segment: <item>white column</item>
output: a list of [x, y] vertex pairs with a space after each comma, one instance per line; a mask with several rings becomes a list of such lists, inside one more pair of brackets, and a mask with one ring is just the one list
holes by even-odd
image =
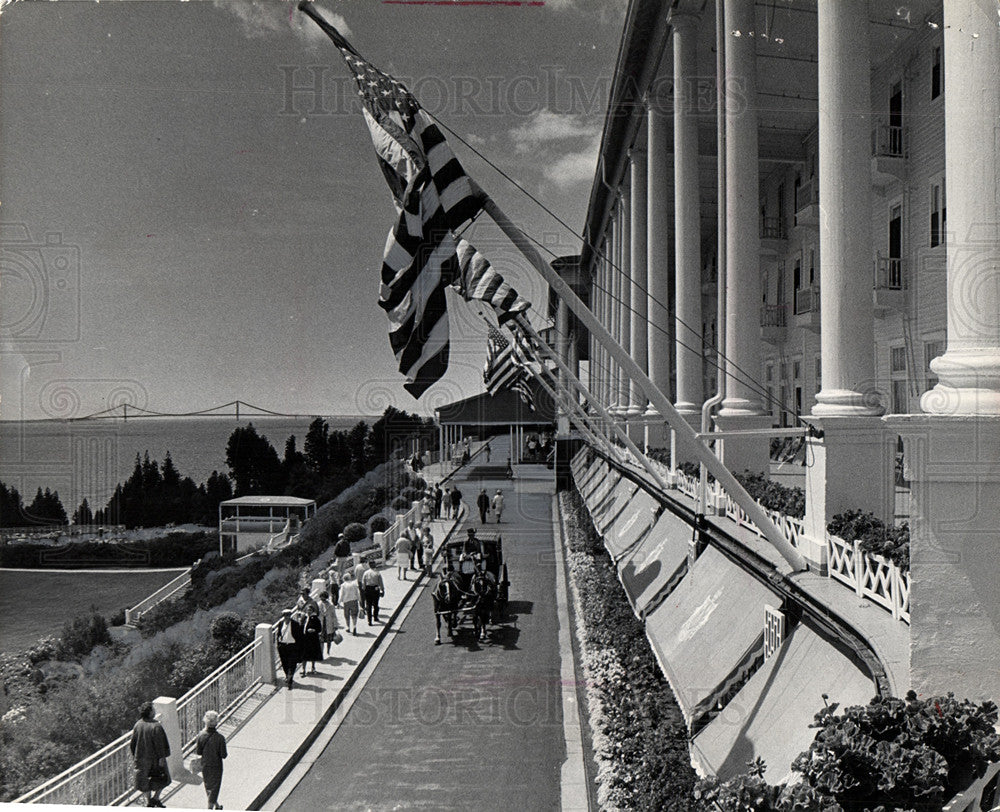
[[912, 687], [923, 695], [950, 692], [979, 701], [1000, 699], [1000, 581], [997, 577], [997, 554], [1000, 549], [1000, 229], [1000, 129], [1000, 44], [995, 6], [973, 0], [949, 0], [944, 4], [945, 160], [948, 205], [947, 240], [947, 344], [945, 353], [930, 365], [941, 381], [921, 398], [923, 414], [886, 417], [890, 426], [903, 437], [905, 473], [911, 482], [911, 561], [910, 654]]
[[[632, 214], [631, 191], [623, 180], [621, 226], [622, 246], [621, 271], [620, 277], [621, 285], [619, 307], [620, 317], [619, 344], [631, 355], [631, 316], [632, 276], [631, 270]], [[620, 367], [618, 371], [618, 391], [619, 415], [624, 418], [627, 414], [630, 398], [630, 380], [624, 369]], [[626, 177], [628, 177], [630, 170], [626, 170]]]
[[[697, 89], [697, 51], [698, 17], [690, 14], [672, 14], [670, 20], [673, 26], [674, 88], [674, 139], [676, 319], [677, 409], [688, 421], [700, 423], [700, 410], [703, 401], [701, 275], [701, 251]], [[757, 172], [755, 156], [752, 167]]]
[[[612, 220], [612, 238], [613, 250], [610, 271], [609, 298], [609, 330], [613, 339], [620, 344], [621, 316], [620, 303], [622, 287], [622, 248], [623, 244], [622, 233], [622, 201], [618, 196]], [[609, 380], [608, 407], [612, 414], [616, 415], [620, 406], [618, 386], [618, 367], [609, 357]]]
[[255, 677], [260, 679], [264, 684], [271, 685], [275, 684], [275, 654], [270, 623], [258, 623], [255, 627], [255, 639], [257, 646], [254, 651], [253, 665]]
[[1000, 36], [996, 6], [971, 0], [949, 0], [944, 9], [945, 151], [947, 210], [947, 339], [945, 354], [933, 360], [930, 366], [940, 382], [921, 398], [921, 410], [933, 414], [1000, 415], [1000, 156]]
[[[756, 45], [754, 0], [727, 0], [725, 7], [726, 52], [726, 84], [741, 91], [727, 93], [726, 126], [727, 228], [726, 353], [726, 394], [716, 421], [722, 430], [762, 428], [772, 423], [762, 407], [760, 391], [751, 383], [761, 378], [762, 354], [759, 333], [759, 305], [760, 301], [758, 212], [759, 198], [758, 127], [755, 51]], [[745, 440], [727, 440], [722, 443], [725, 464], [732, 470], [767, 471], [769, 440], [762, 437]]]
[[[640, 134], [640, 143], [644, 145], [632, 149], [631, 176], [631, 215], [632, 221], [631, 236], [631, 307], [633, 311], [631, 321], [631, 355], [642, 370], [648, 374], [648, 320], [647, 221], [647, 160], [644, 134]], [[628, 416], [633, 418], [642, 415], [646, 408], [646, 400], [637, 384], [633, 382], [630, 388]]]
[[170, 750], [170, 754], [167, 758], [168, 771], [175, 780], [180, 776], [188, 774], [183, 765], [183, 757], [177, 698], [161, 696], [152, 701], [155, 714], [166, 734]]
[[[673, 248], [671, 229], [674, 193], [672, 171], [672, 101], [668, 95], [650, 97], [647, 124], [648, 149], [647, 160], [647, 264], [649, 299], [649, 375], [654, 384], [669, 397], [671, 390], [671, 372], [673, 348], [669, 339], [672, 318], [668, 308], [672, 296], [671, 289], [673, 281], [671, 275]], [[662, 448], [667, 440], [664, 425], [650, 426], [648, 445]], [[646, 412], [651, 415], [658, 414], [650, 405]]]
[[877, 415], [882, 413], [875, 387], [874, 362], [874, 313], [871, 297], [871, 220], [870, 113], [871, 105], [867, 0], [820, 0], [818, 7], [819, 144], [821, 291], [821, 345], [823, 357], [822, 390], [817, 394], [812, 413], [819, 416]]

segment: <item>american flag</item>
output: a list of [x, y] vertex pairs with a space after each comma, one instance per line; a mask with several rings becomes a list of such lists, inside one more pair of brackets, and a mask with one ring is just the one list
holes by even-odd
[[486, 257], [465, 240], [461, 238], [458, 243], [458, 257], [461, 273], [457, 286], [460, 293], [467, 301], [477, 300], [486, 302], [492, 306], [501, 325], [530, 308], [530, 303], [519, 295], [490, 264]]
[[487, 359], [484, 371], [484, 383], [489, 394], [494, 395], [506, 388], [517, 392], [521, 399], [531, 410], [535, 411], [534, 395], [527, 379], [531, 373], [528, 361], [518, 343], [509, 341], [498, 329], [490, 325], [488, 331]]
[[417, 398], [446, 373], [449, 354], [449, 334], [445, 290], [461, 279], [455, 232], [482, 209], [482, 196], [455, 157], [436, 124], [404, 85], [371, 65], [305, 0], [298, 7], [316, 22], [340, 50], [355, 79], [376, 153], [399, 213], [384, 249], [379, 303], [390, 319], [389, 341], [401, 372], [408, 378], [404, 387]]

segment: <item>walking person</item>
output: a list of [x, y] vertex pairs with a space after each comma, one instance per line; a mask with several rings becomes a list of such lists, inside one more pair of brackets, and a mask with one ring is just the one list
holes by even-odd
[[136, 789], [144, 794], [147, 807], [165, 807], [160, 800], [160, 793], [171, 781], [166, 759], [170, 754], [170, 749], [166, 734], [161, 724], [155, 718], [152, 702], [144, 702], [139, 708], [140, 717], [133, 727], [129, 748], [134, 760]]
[[414, 568], [414, 563], [416, 555], [415, 551], [418, 545], [419, 539], [419, 532], [415, 525], [414, 521], [410, 520], [407, 525], [402, 534], [409, 540], [409, 559], [406, 565], [410, 568]]
[[397, 580], [408, 580], [407, 576], [407, 572], [411, 559], [411, 548], [412, 542], [409, 536], [404, 532], [400, 534], [395, 544], [395, 562], [397, 569]]
[[421, 515], [422, 523], [426, 523], [432, 520], [434, 513], [434, 499], [431, 491], [427, 490], [424, 494], [421, 505]]
[[434, 518], [443, 518], [441, 511], [442, 500], [444, 495], [439, 483], [435, 483], [433, 494], [434, 502]]
[[365, 606], [365, 598], [362, 586], [362, 579], [364, 574], [367, 570], [367, 564], [359, 558], [353, 569], [355, 581], [357, 583], [360, 595], [359, 600], [359, 609], [361, 616], [364, 616], [366, 611]]
[[376, 570], [374, 560], [370, 560], [363, 576], [361, 585], [365, 600], [365, 608], [368, 625], [379, 622], [379, 599], [385, 592], [381, 573]]
[[214, 810], [224, 808], [218, 802], [223, 772], [223, 761], [227, 756], [226, 739], [217, 730], [219, 715], [216, 711], [210, 710], [205, 713], [203, 721], [205, 727], [199, 734], [196, 740], [196, 754], [202, 758], [202, 773], [208, 804], [208, 809]]
[[420, 543], [423, 549], [423, 559], [425, 571], [429, 577], [431, 574], [431, 568], [434, 552], [434, 540], [429, 525], [425, 525], [422, 529], [421, 539]]
[[498, 524], [501, 523], [501, 517], [504, 506], [504, 498], [501, 489], [497, 489], [492, 501], [492, 507], [496, 515]]
[[292, 689], [296, 667], [299, 661], [302, 636], [302, 628], [293, 608], [283, 609], [277, 633], [277, 642], [278, 654], [286, 680], [286, 688]]
[[457, 487], [453, 487], [450, 494], [451, 510], [451, 518], [456, 520], [459, 516], [462, 495]]
[[310, 673], [316, 673], [316, 662], [323, 660], [323, 627], [317, 604], [310, 604], [307, 608], [302, 633], [302, 677], [306, 676], [306, 667], [307, 663], [311, 664]]
[[351, 570], [345, 574], [345, 579], [341, 586], [340, 596], [345, 622], [345, 629], [355, 636], [357, 635], [357, 626], [359, 614], [360, 592], [359, 584]]
[[325, 646], [325, 653], [329, 657], [332, 645], [340, 642], [337, 630], [338, 626], [336, 606], [328, 592], [321, 593], [319, 604], [320, 616], [323, 628], [323, 634], [322, 639]]
[[334, 554], [336, 557], [336, 562], [338, 574], [342, 577], [351, 559], [351, 549], [350, 544], [345, 538], [343, 533], [340, 533], [334, 548]]
[[489, 463], [491, 456], [491, 446], [489, 442], [487, 442], [484, 449], [486, 462]]
[[487, 516], [490, 509], [490, 499], [486, 492], [486, 488], [482, 488], [477, 498], [477, 505], [481, 519], [481, 524], [485, 524], [487, 520]]

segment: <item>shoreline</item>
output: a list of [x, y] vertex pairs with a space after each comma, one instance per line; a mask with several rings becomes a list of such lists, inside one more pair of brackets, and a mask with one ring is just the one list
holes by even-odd
[[48, 573], [77, 574], [81, 573], [94, 574], [113, 574], [182, 572], [190, 568], [185, 566], [157, 568], [130, 567], [126, 568], [12, 568], [0, 566], [0, 573]]

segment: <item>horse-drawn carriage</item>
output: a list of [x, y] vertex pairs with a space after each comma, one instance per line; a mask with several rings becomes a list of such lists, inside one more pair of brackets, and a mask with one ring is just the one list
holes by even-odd
[[471, 621], [477, 641], [486, 638], [487, 627], [502, 622], [508, 601], [509, 582], [506, 564], [503, 557], [502, 539], [498, 533], [486, 532], [479, 536], [471, 527], [466, 538], [448, 542], [442, 548], [442, 572], [432, 594], [437, 629], [435, 644], [441, 644], [440, 630], [442, 617], [446, 623], [449, 637], [466, 621]]

